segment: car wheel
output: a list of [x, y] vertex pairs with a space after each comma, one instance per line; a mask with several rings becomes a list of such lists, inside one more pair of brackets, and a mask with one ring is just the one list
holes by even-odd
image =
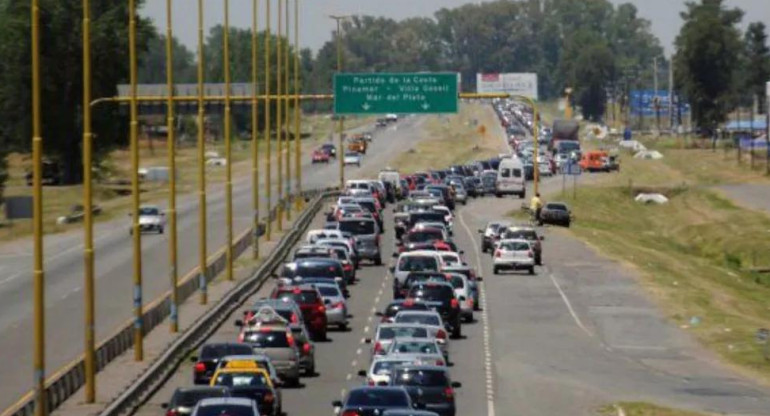
[[382, 259], [383, 258], [379, 257], [375, 259], [374, 264], [377, 266], [381, 266], [382, 264]]
[[535, 270], [533, 265], [532, 267], [529, 267], [528, 272], [530, 275], [534, 275], [535, 274]]
[[348, 323], [340, 323], [338, 327], [339, 330], [343, 331], [347, 331], [348, 327]]
[[161, 225], [161, 227], [159, 227], [158, 232], [159, 234], [163, 234], [164, 233], [164, 229]]
[[497, 267], [493, 267], [493, 273], [494, 275], [498, 275], [499, 273], [499, 268]]
[[495, 193], [495, 195], [497, 198], [501, 198], [502, 196], [503, 195], [499, 193]]
[[458, 321], [452, 332], [452, 336], [454, 339], [458, 339], [462, 336], [460, 320], [458, 318]]

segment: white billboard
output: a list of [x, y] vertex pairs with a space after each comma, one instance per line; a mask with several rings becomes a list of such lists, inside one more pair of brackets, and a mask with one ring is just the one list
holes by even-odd
[[477, 73], [477, 93], [507, 93], [513, 95], [525, 96], [537, 100], [538, 98], [538, 89], [537, 74], [533, 73]]

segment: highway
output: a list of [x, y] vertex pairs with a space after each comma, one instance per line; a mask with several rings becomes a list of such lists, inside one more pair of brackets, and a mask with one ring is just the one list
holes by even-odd
[[[0, 249], [0, 359], [4, 364], [0, 377], [0, 410], [13, 403], [32, 387], [32, 318], [31, 239], [2, 245]], [[47, 374], [52, 373], [81, 354], [83, 350], [83, 276], [82, 231], [45, 236]], [[131, 239], [128, 233], [129, 221], [127, 217], [95, 225], [96, 279], [96, 337], [99, 342], [132, 317], [132, 260]], [[406, 118], [397, 125], [378, 131], [362, 166], [346, 168], [346, 175], [353, 177], [367, 170], [376, 171], [409, 143], [419, 139], [420, 118]], [[168, 289], [168, 233], [161, 235], [144, 234], [142, 238], [143, 278], [143, 298], [146, 305]], [[178, 253], [180, 278], [198, 265], [198, 205], [196, 195], [186, 195], [178, 197]], [[225, 244], [224, 186], [210, 184], [207, 206], [209, 220], [207, 226], [209, 254], [213, 253]], [[238, 234], [252, 223], [252, 194], [250, 178], [235, 178], [233, 189], [234, 235]], [[303, 158], [303, 188], [308, 189], [338, 185], [338, 166], [334, 158], [329, 165], [311, 165], [310, 149], [305, 148]], [[159, 201], [158, 205], [165, 208], [165, 201]], [[274, 200], [278, 193], [273, 189]]]

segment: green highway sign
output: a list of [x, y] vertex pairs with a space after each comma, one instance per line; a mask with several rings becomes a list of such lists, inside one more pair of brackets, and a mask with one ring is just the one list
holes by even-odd
[[458, 78], [456, 73], [345, 73], [334, 75], [334, 114], [369, 114], [456, 113], [458, 109]]

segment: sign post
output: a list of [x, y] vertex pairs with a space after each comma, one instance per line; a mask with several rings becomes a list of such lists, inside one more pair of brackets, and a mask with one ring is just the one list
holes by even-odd
[[563, 189], [562, 194], [566, 193], [566, 176], [573, 176], [573, 198], [576, 199], [577, 193], [576, 191], [577, 187], [577, 178], [582, 174], [582, 170], [578, 162], [570, 158], [567, 163], [562, 165], [561, 169], [563, 177]]
[[334, 113], [339, 115], [376, 114], [428, 114], [457, 113], [458, 109], [457, 73], [343, 73], [334, 75]]

